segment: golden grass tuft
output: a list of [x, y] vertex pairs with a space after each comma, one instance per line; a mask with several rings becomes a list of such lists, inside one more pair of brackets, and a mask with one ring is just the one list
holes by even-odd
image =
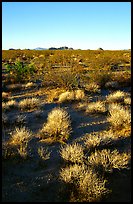
[[41, 103], [39, 98], [31, 97], [33, 98], [26, 98], [20, 101], [18, 105], [21, 110], [24, 110], [27, 109], [25, 110], [29, 109], [33, 109], [39, 106], [40, 104]]
[[11, 133], [10, 144], [17, 145], [21, 145], [23, 142], [24, 144], [30, 141], [33, 137], [33, 135], [31, 131], [29, 131], [26, 127], [23, 127], [19, 128], [15, 128], [15, 130]]
[[73, 143], [75, 144], [67, 144], [65, 147], [61, 147], [60, 152], [61, 157], [67, 162], [76, 163], [82, 163], [83, 161], [84, 156], [83, 147], [77, 143]]
[[126, 109], [122, 106], [117, 104], [111, 104], [109, 107], [109, 114], [111, 114], [107, 117], [107, 121], [110, 122], [111, 126], [116, 129], [118, 129], [116, 130], [120, 129], [130, 126], [131, 122], [131, 113]]
[[86, 90], [92, 93], [100, 93], [101, 89], [100, 91], [100, 86], [96, 83], [95, 82], [91, 82], [91, 83], [85, 85], [85, 90]]
[[38, 148], [38, 153], [39, 157], [43, 160], [48, 160], [50, 157], [51, 152], [48, 151], [48, 149], [41, 146], [41, 147]]
[[127, 93], [126, 93], [122, 91], [117, 91], [113, 92], [113, 93], [108, 95], [106, 98], [107, 102], [112, 103], [116, 102], [119, 103], [124, 102], [124, 100], [127, 96]]
[[73, 91], [67, 91], [63, 93], [60, 95], [59, 94], [59, 98], [58, 101], [61, 102], [75, 101], [84, 99], [85, 95], [84, 91], [80, 89]]
[[2, 102], [2, 111], [7, 111], [8, 109], [8, 111], [14, 108], [17, 108], [18, 107], [18, 103], [14, 100], [10, 100], [7, 102]]
[[106, 172], [112, 172], [114, 168], [115, 169], [120, 169], [118, 170], [122, 169], [127, 168], [130, 160], [131, 159], [131, 155], [128, 153], [122, 153], [120, 154], [116, 149], [112, 151], [111, 151], [108, 149], [102, 149], [104, 150], [99, 151], [101, 150], [95, 150], [95, 152], [91, 154], [88, 158], [88, 161], [89, 163], [92, 167], [97, 169], [102, 167], [102, 169]]
[[106, 180], [103, 179], [98, 177], [97, 174], [90, 169], [86, 168], [84, 164], [82, 166], [75, 164], [74, 165], [70, 165], [70, 166], [60, 170], [60, 179], [66, 183], [73, 185], [73, 190], [72, 188], [71, 193], [70, 202], [93, 202], [100, 201], [102, 197], [108, 193], [109, 192], [105, 186]]
[[40, 131], [40, 133], [42, 136], [42, 138], [46, 138], [51, 137], [53, 138], [53, 140], [61, 141], [65, 141], [70, 136], [71, 130], [71, 122], [69, 114], [64, 109], [60, 108], [55, 108], [48, 114], [47, 123], [45, 123]]
[[96, 102], [92, 102], [88, 103], [88, 104], [86, 108], [86, 113], [92, 113], [90, 114], [99, 113], [105, 113], [106, 111], [105, 103], [102, 101], [98, 101]]

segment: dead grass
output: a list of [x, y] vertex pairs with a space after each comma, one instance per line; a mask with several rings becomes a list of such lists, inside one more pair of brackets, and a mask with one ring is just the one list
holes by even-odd
[[84, 156], [83, 147], [77, 143], [73, 143], [75, 144], [68, 144], [64, 147], [61, 147], [60, 152], [61, 157], [67, 162], [74, 163], [82, 163], [83, 161]]
[[70, 202], [96, 202], [101, 200], [101, 198], [109, 192], [105, 186], [106, 180], [103, 179], [98, 177], [97, 174], [90, 169], [86, 168], [85, 165], [80, 166], [76, 164], [72, 165], [70, 165], [70, 166], [60, 170], [60, 179], [66, 183], [70, 184], [74, 187], [71, 189]]
[[18, 107], [18, 103], [14, 100], [11, 100], [7, 102], [2, 102], [2, 111], [10, 111], [10, 110]]
[[48, 114], [47, 123], [45, 123], [40, 131], [42, 138], [46, 138], [51, 137], [54, 139], [52, 140], [61, 141], [65, 141], [70, 136], [71, 130], [71, 123], [69, 114], [63, 109], [61, 108], [55, 108]]
[[115, 129], [117, 130], [120, 129], [127, 127], [129, 127], [131, 124], [131, 113], [126, 109], [122, 106], [117, 104], [110, 104], [109, 109], [109, 116], [107, 118], [108, 122], [110, 122], [111, 126]]
[[15, 128], [15, 129], [14, 131], [10, 133], [11, 137], [10, 140], [10, 144], [15, 145], [21, 145], [21, 144], [29, 142], [33, 137], [33, 135], [31, 131], [29, 131], [26, 127], [22, 127], [20, 128]]
[[38, 153], [39, 157], [43, 160], [48, 160], [50, 157], [51, 152], [48, 151], [48, 148], [45, 148], [41, 146], [41, 147], [38, 148]]
[[117, 92], [113, 92], [113, 93], [108, 95], [106, 98], [107, 102], [110, 103], [115, 103], [113, 102], [121, 103], [125, 101], [123, 100], [127, 97], [127, 93], [126, 93], [122, 91], [115, 91]]
[[122, 169], [127, 168], [130, 160], [131, 159], [131, 155], [128, 153], [122, 153], [120, 154], [116, 149], [112, 151], [111, 151], [108, 149], [104, 149], [100, 151], [99, 150], [95, 150], [95, 152], [91, 154], [88, 158], [88, 161], [91, 166], [97, 170], [101, 170], [101, 167], [103, 171], [108, 172], [112, 172], [114, 168], [115, 169], [120, 169], [118, 170]]
[[99, 113], [105, 113], [107, 111], [105, 105], [105, 103], [101, 101], [96, 101], [98, 102], [91, 102], [87, 104], [86, 111], [87, 114], [92, 113], [90, 114]]
[[84, 99], [85, 98], [85, 94], [83, 90], [77, 89], [79, 90], [71, 91], [67, 91], [63, 93], [60, 95], [59, 96], [59, 97], [58, 101], [62, 103], [63, 102], [68, 102], [75, 101], [79, 100], [77, 101]]
[[88, 84], [85, 84], [85, 90], [91, 93], [100, 93], [101, 92], [100, 87], [96, 82], [92, 82]]
[[33, 109], [38, 107], [41, 103], [40, 99], [38, 98], [33, 97], [31, 98], [26, 98], [20, 101], [18, 105], [21, 110]]

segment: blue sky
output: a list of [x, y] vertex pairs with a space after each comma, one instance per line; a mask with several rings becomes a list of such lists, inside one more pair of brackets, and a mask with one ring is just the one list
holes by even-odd
[[28, 48], [33, 49], [37, 47], [41, 47], [45, 48], [66, 46], [71, 47], [75, 49], [97, 49], [101, 47], [106, 50], [107, 49], [113, 50], [120, 49], [131, 49], [131, 2], [2, 2], [2, 49], [10, 49], [8, 48], [23, 49]]

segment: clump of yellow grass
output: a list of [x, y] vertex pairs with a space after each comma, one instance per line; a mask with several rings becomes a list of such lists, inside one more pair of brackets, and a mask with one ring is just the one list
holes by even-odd
[[17, 145], [21, 145], [23, 143], [29, 142], [33, 137], [33, 135], [31, 131], [30, 131], [25, 127], [18, 128], [16, 127], [14, 131], [10, 133], [11, 137], [10, 140], [10, 144]]
[[90, 114], [97, 113], [105, 113], [107, 111], [105, 105], [106, 104], [102, 101], [98, 101], [96, 102], [92, 102], [88, 103], [86, 109], [86, 113], [92, 113]]
[[114, 168], [115, 169], [119, 169], [119, 170], [121, 169], [128, 168], [129, 160], [130, 162], [131, 157], [130, 153], [119, 153], [116, 149], [112, 151], [109, 149], [102, 149], [104, 150], [99, 151], [101, 150], [95, 150], [95, 152], [91, 154], [88, 158], [88, 161], [91, 166], [96, 169], [98, 169], [102, 167], [103, 171], [108, 172], [112, 172]]
[[26, 98], [20, 101], [18, 105], [21, 110], [29, 109], [33, 109], [40, 105], [40, 99], [38, 98], [33, 97], [31, 98]]
[[90, 92], [93, 93], [100, 93], [101, 89], [100, 91], [100, 86], [96, 83], [95, 82], [91, 82], [91, 83], [85, 85], [85, 89]]
[[2, 110], [4, 111], [11, 110], [13, 108], [17, 108], [18, 107], [18, 103], [14, 100], [10, 100], [7, 102], [2, 102]]
[[60, 108], [54, 108], [48, 115], [47, 122], [45, 123], [44, 124], [41, 130], [40, 129], [40, 133], [42, 137], [42, 138], [46, 138], [50, 137], [54, 139], [52, 140], [65, 141], [70, 136], [71, 130], [71, 122], [69, 114], [64, 109]]
[[105, 186], [106, 180], [102, 179], [104, 178], [99, 178], [97, 174], [90, 169], [86, 168], [84, 164], [80, 165], [76, 164], [68, 166], [66, 168], [62, 168], [60, 172], [60, 179], [64, 182], [68, 184], [71, 184], [73, 187], [71, 191], [70, 200], [76, 202], [93, 202], [100, 201], [102, 197], [108, 193], [109, 192], [107, 188]]
[[116, 91], [110, 94], [106, 97], [107, 102], [112, 103], [116, 102], [119, 103], [124, 102], [124, 100], [127, 96], [127, 93], [124, 92], [119, 90], [120, 91]]
[[118, 130], [119, 129], [125, 128], [130, 126], [131, 122], [131, 112], [130, 114], [129, 110], [125, 109], [123, 106], [116, 104], [110, 104], [109, 109], [109, 117], [108, 115], [107, 120], [111, 125], [112, 127]]
[[72, 91], [67, 91], [63, 93], [60, 95], [59, 96], [59, 97], [58, 101], [61, 102], [65, 102], [77, 100], [82, 100], [85, 96], [85, 94], [83, 90], [79, 89], [78, 90]]
[[67, 162], [74, 163], [82, 163], [83, 161], [84, 155], [83, 148], [80, 144], [76, 143], [72, 144], [68, 144], [64, 147], [61, 147], [60, 152], [61, 157]]

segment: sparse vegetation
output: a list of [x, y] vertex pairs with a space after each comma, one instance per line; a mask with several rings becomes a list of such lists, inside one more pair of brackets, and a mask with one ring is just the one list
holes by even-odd
[[116, 51], [100, 50], [45, 50], [41, 51], [37, 50], [4, 50], [2, 53], [2, 157], [4, 173], [2, 177], [3, 189], [3, 202], [35, 201], [40, 202], [46, 201], [73, 202], [106, 202], [106, 197], [108, 201], [115, 199], [122, 201], [121, 195], [125, 196], [125, 199], [129, 200], [130, 187], [131, 147], [131, 98], [130, 94], [131, 90], [131, 50]]

